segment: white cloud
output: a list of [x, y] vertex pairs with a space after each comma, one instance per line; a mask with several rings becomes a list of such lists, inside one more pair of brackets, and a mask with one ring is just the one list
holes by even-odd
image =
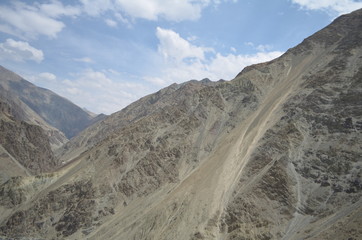
[[40, 35], [44, 35], [53, 38], [65, 27], [65, 24], [57, 19], [62, 16], [75, 16], [80, 14], [80, 8], [69, 6], [64, 6], [60, 1], [53, 1], [49, 3], [43, 4], [36, 3], [32, 5], [28, 5], [17, 1], [8, 6], [0, 6], [0, 31], [22, 38], [36, 38]]
[[186, 38], [188, 39], [187, 40], [191, 42], [197, 40], [198, 39], [197, 36], [190, 36]]
[[166, 59], [170, 60], [174, 60], [178, 62], [190, 58], [188, 59], [204, 60], [204, 53], [208, 51], [214, 51], [209, 48], [198, 47], [193, 45], [188, 41], [184, 39], [177, 33], [171, 30], [164, 29], [157, 27], [156, 31], [156, 35], [159, 40], [158, 50]]
[[40, 73], [39, 76], [42, 80], [49, 81], [54, 81], [56, 80], [56, 76], [54, 74], [47, 72], [42, 72], [44, 73]]
[[111, 27], [117, 27], [117, 22], [111, 19], [105, 19], [106, 24]]
[[58, 77], [52, 73], [46, 72], [38, 74], [22, 74], [24, 78], [32, 82], [37, 85], [51, 90], [75, 103], [79, 106], [91, 110], [92, 112], [110, 114], [120, 110], [140, 98], [154, 91], [156, 89], [151, 89], [152, 86], [144, 83], [134, 83], [129, 76], [126, 77], [119, 72], [111, 69], [106, 69], [98, 71], [88, 68], [76, 73], [72, 74], [66, 79]]
[[77, 105], [90, 109], [94, 112], [99, 113], [104, 113], [109, 114], [119, 110], [143, 96], [150, 93], [151, 91], [145, 84], [133, 83], [128, 80], [124, 81], [121, 76], [118, 76], [109, 70], [97, 71], [91, 69], [87, 69], [73, 75], [72, 78], [60, 80], [55, 83], [48, 84], [47, 87], [51, 89], [56, 89], [57, 93], [76, 103]]
[[142, 18], [150, 20], [157, 20], [160, 16], [168, 20], [177, 21], [189, 20], [193, 20], [198, 19], [201, 15], [201, 10], [210, 3], [209, 1], [201, 0], [186, 0], [182, 1], [176, 0], [170, 0], [166, 1], [162, 0], [135, 0], [131, 1], [127, 0], [116, 0], [117, 5], [126, 13], [130, 16], [136, 18]]
[[124, 17], [123, 16], [121, 13], [117, 12], [114, 14], [114, 15], [117, 20], [125, 24], [127, 24], [125, 25], [129, 27], [131, 26], [131, 22]]
[[262, 52], [271, 51], [273, 48], [271, 45], [267, 44], [264, 45], [262, 44], [258, 45], [256, 48], [257, 50]]
[[[267, 52], [271, 47], [268, 45], [258, 45], [259, 52], [254, 54], [246, 55], [229, 54], [225, 55], [216, 52], [210, 48], [195, 46], [175, 32], [167, 29], [157, 28], [156, 35], [159, 40], [158, 51], [160, 56], [164, 58], [165, 62], [161, 72], [153, 76], [148, 76], [144, 78], [147, 81], [160, 86], [165, 86], [174, 82], [178, 82], [178, 83], [194, 79], [202, 79], [206, 77], [215, 80], [224, 79], [229, 80], [233, 78], [245, 67], [252, 64], [268, 61], [280, 56], [283, 52], [275, 51]], [[204, 57], [206, 52], [209, 52], [208, 57]], [[255, 46], [251, 43], [248, 43], [248, 45]]]
[[67, 87], [69, 88], [65, 88], [66, 92], [72, 95], [83, 95], [84, 93], [81, 89], [74, 87]]
[[39, 63], [40, 62], [44, 59], [44, 56], [42, 50], [37, 49], [31, 46], [28, 42], [20, 41], [16, 41], [12, 39], [7, 39], [4, 43], [0, 43], [0, 59], [13, 61], [22, 62], [29, 60], [31, 60]]
[[24, 73], [22, 75], [25, 79], [39, 86], [41, 86], [47, 88], [47, 87], [57, 83], [57, 77], [53, 73], [45, 72], [41, 72], [43, 73], [36, 74], [36, 75]]
[[211, 5], [216, 6], [222, 2], [235, 2], [238, 0], [167, 0], [169, 1], [160, 0], [79, 0], [80, 4], [76, 5], [64, 5], [60, 0], [51, 0], [46, 3], [33, 2], [33, 4], [29, 4], [17, 1], [13, 1], [9, 6], [0, 6], [0, 31], [25, 39], [35, 39], [40, 35], [44, 35], [55, 39], [57, 35], [66, 26], [61, 19], [63, 17], [76, 17], [82, 14], [86, 14], [93, 17], [98, 17], [109, 13], [113, 13], [115, 20], [108, 18], [104, 19], [107, 25], [114, 27], [120, 22], [130, 27], [134, 19], [141, 18], [149, 20], [157, 20], [161, 18], [172, 21], [196, 20], [200, 18], [203, 9]]
[[79, 62], [89, 63], [93, 63], [94, 62], [91, 58], [87, 57], [82, 57], [84, 58], [75, 58], [72, 60]]
[[215, 75], [217, 79], [223, 78], [224, 79], [231, 79], [235, 77], [237, 73], [238, 73], [245, 67], [254, 64], [269, 61], [278, 57], [284, 53], [279, 51], [266, 52], [262, 51], [264, 52], [259, 52], [254, 54], [246, 55], [239, 55], [229, 54], [225, 56], [218, 53], [216, 56], [208, 66], [209, 71]]
[[45, 15], [56, 18], [62, 16], [71, 16], [71, 17], [80, 15], [81, 11], [80, 6], [64, 6], [61, 2], [53, 0], [53, 1], [43, 4], [36, 4], [38, 7], [41, 13], [43, 13]]
[[153, 84], [157, 86], [167, 86], [165, 85], [169, 84], [169, 82], [165, 77], [161, 78], [162, 77], [154, 77], [146, 76], [142, 79]]
[[114, 0], [80, 0], [83, 6], [83, 11], [87, 14], [91, 16], [98, 16], [109, 10], [116, 10], [114, 3]]
[[316, 10], [331, 11], [335, 12], [339, 15], [351, 12], [360, 8], [362, 8], [362, 2], [360, 1], [348, 0], [317, 0], [319, 1], [311, 0], [292, 0], [292, 2], [299, 5], [303, 8], [310, 10]]
[[245, 42], [244, 44], [247, 46], [251, 47], [256, 50], [261, 52], [265, 52], [270, 51], [273, 49], [273, 46], [268, 44], [261, 44], [257, 45], [252, 42]]
[[202, 61], [190, 63], [180, 62], [177, 64], [168, 64], [158, 76], [148, 77], [143, 78], [147, 81], [160, 86], [166, 86], [174, 82], [181, 83], [193, 79], [199, 79], [208, 78], [215, 81], [220, 79], [231, 80], [245, 67], [254, 64], [268, 61], [276, 58], [283, 54], [283, 52], [275, 51], [271, 52], [261, 52], [250, 55], [241, 55], [229, 54], [225, 56], [219, 53], [218, 53], [208, 61]]
[[[64, 5], [60, 0], [52, 0], [45, 3], [35, 2], [31, 4], [15, 1], [8, 5], [0, 6], [0, 31], [25, 39], [36, 39], [39, 35], [44, 35], [52, 38], [56, 38], [58, 33], [66, 26], [61, 19], [63, 17], [76, 17], [82, 14], [86, 14], [93, 17], [98, 17], [110, 13], [114, 15], [115, 19], [107, 18], [104, 20], [108, 26], [115, 27], [119, 21], [129, 27], [134, 19], [141, 18], [149, 20], [157, 20], [161, 18], [172, 21], [196, 20], [200, 18], [203, 9], [211, 5], [216, 6], [222, 2], [226, 2], [231, 0], [170, 0], [166, 1], [162, 0], [81, 0], [79, 5]], [[230, 1], [235, 2], [235, 0]]]
[[[123, 13], [132, 19], [140, 18], [150, 20], [157, 20], [161, 18], [168, 20], [174, 21], [195, 20], [200, 18], [202, 10], [206, 7], [212, 4], [216, 6], [222, 2], [235, 2], [238, 0], [166, 0], [131, 0], [133, 1], [125, 0], [80, 0], [83, 6], [83, 10], [89, 15], [94, 16], [98, 16], [108, 11], [111, 11], [117, 14]], [[120, 21], [129, 25], [129, 21], [127, 20], [121, 15], [122, 17]]]

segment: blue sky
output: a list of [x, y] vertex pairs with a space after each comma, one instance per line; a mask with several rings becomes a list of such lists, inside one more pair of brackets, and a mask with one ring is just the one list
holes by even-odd
[[121, 109], [141, 97], [154, 92], [175, 82], [180, 83], [193, 79], [230, 80], [247, 65], [267, 61], [277, 57], [309, 36], [327, 25], [338, 16], [362, 7], [362, 0], [256, 0], [252, 1], [242, 0], [74, 0], [25, 1], [2, 0], [0, 4], [0, 64], [39, 86], [47, 88], [69, 99], [78, 105], [96, 113], [112, 113]]

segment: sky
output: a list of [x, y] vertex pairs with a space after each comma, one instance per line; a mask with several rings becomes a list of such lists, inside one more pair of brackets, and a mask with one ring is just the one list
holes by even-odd
[[201, 80], [205, 78], [215, 81], [220, 79], [231, 80], [245, 67], [252, 64], [268, 61], [281, 55], [288, 49], [295, 46], [311, 35], [329, 24], [337, 17], [362, 7], [362, 0], [192, 0], [46, 0], [28, 1], [0, 0], [0, 64], [38, 86], [46, 88], [95, 113], [109, 114], [118, 111], [142, 97], [174, 83], [181, 83], [192, 79]]

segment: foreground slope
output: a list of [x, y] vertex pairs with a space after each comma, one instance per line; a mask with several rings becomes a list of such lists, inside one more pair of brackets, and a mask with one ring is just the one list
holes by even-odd
[[0, 236], [54, 239], [282, 239], [361, 239], [362, 209], [361, 157], [362, 123], [362, 10], [337, 18], [331, 25], [310, 37], [277, 59], [270, 62], [247, 67], [232, 81], [215, 83], [190, 81], [184, 84], [171, 86], [144, 98], [93, 126], [71, 141], [59, 154], [69, 164], [53, 174], [13, 178], [0, 187]]

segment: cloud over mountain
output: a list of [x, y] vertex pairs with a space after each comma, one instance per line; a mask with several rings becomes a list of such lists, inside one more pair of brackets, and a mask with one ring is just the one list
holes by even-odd
[[16, 61], [21, 62], [31, 60], [39, 63], [40, 62], [44, 59], [44, 55], [42, 50], [37, 49], [33, 47], [27, 42], [21, 41], [17, 41], [9, 38], [5, 42], [1, 43], [0, 44], [0, 59]]

